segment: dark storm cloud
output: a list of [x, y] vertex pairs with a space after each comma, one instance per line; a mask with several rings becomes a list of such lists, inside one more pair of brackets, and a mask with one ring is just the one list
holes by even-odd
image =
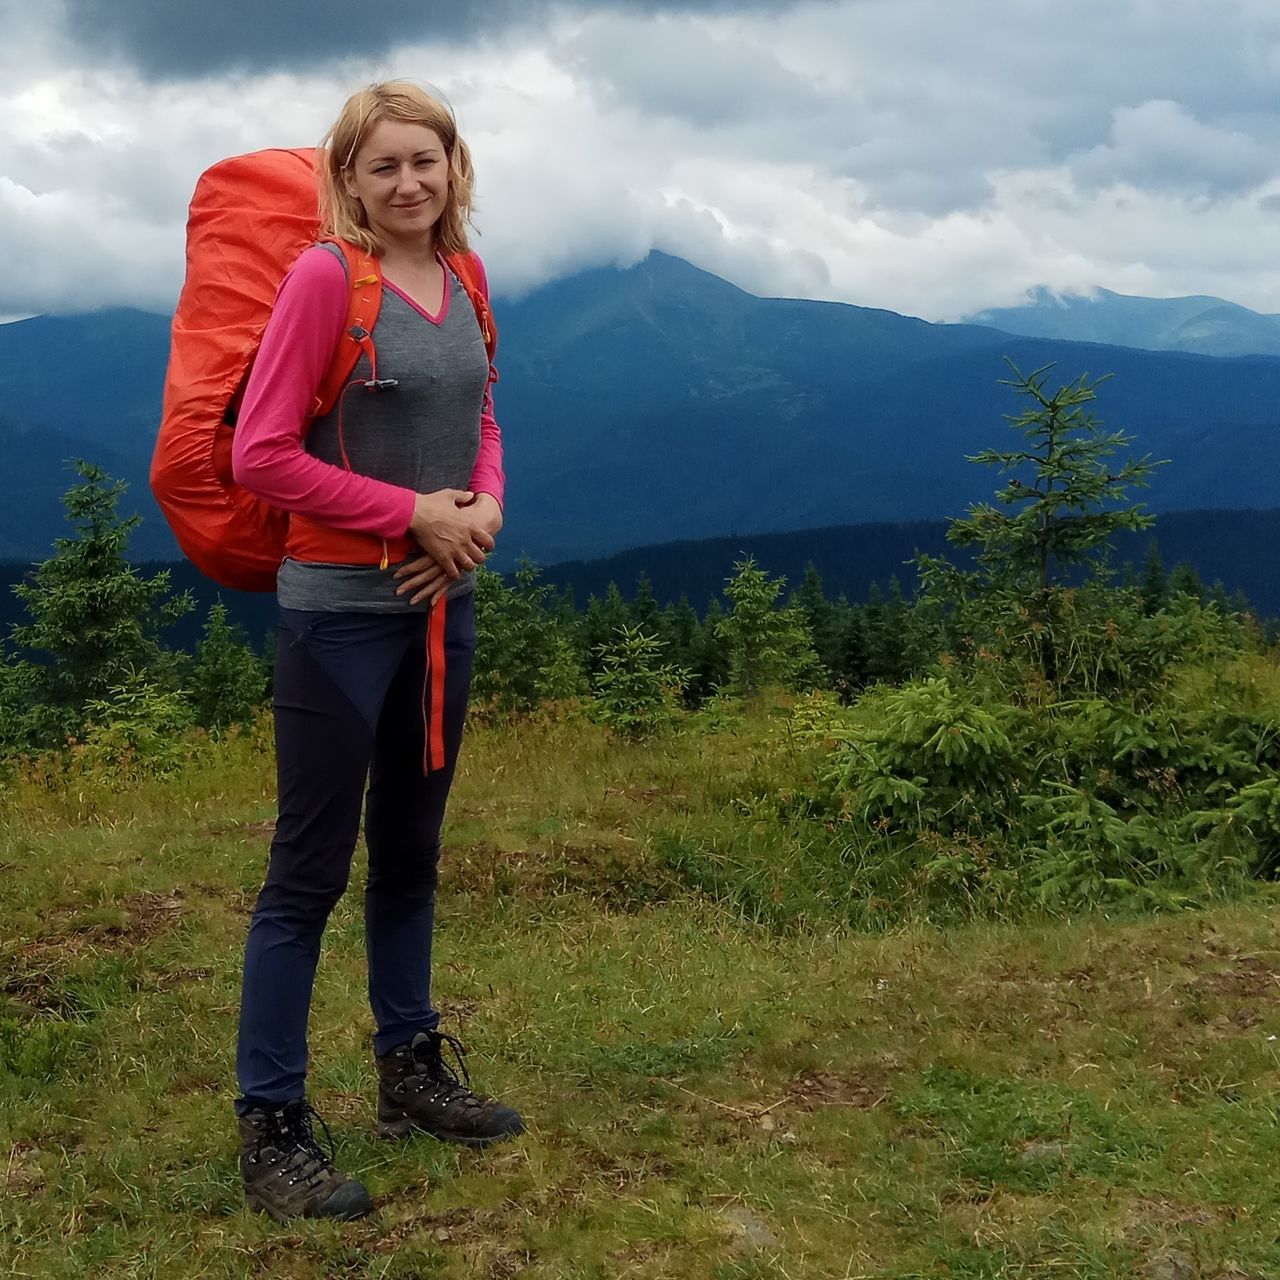
[[376, 0], [365, 8], [347, 0], [146, 0], [65, 0], [67, 35], [87, 53], [96, 56], [109, 49], [152, 79], [183, 78], [234, 69], [254, 71], [294, 68], [351, 55], [380, 55], [394, 46], [431, 40], [476, 39], [500, 30], [538, 25], [556, 10], [598, 12], [613, 7], [630, 15], [668, 13], [767, 12], [788, 8], [786, 0], [650, 0], [622, 5], [577, 2], [556, 4], [548, 0], [489, 0], [485, 3], [428, 4], [420, 0]]

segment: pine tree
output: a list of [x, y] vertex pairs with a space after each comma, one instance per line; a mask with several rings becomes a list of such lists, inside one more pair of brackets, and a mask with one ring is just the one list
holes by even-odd
[[599, 670], [601, 647], [609, 643], [618, 630], [631, 625], [631, 613], [615, 582], [611, 581], [608, 585], [604, 597], [590, 596], [578, 633], [579, 650], [584, 668], [592, 675]]
[[260, 659], [247, 643], [242, 630], [229, 624], [225, 605], [219, 600], [210, 609], [187, 681], [196, 723], [210, 729], [218, 730], [250, 720], [254, 711], [262, 702], [266, 687], [265, 673]]
[[1156, 614], [1164, 605], [1169, 595], [1169, 577], [1160, 554], [1157, 542], [1153, 539], [1150, 545], [1144, 567], [1141, 585], [1139, 590], [1143, 611], [1148, 615]]
[[1176, 565], [1169, 577], [1167, 599], [1182, 594], [1199, 601], [1203, 601], [1205, 590], [1202, 581], [1192, 565], [1184, 561]]
[[553, 590], [540, 581], [540, 572], [532, 562], [524, 559], [518, 568], [513, 586], [508, 586], [498, 573], [482, 568], [476, 573], [476, 614], [478, 641], [472, 686], [477, 703], [490, 702], [505, 710], [528, 710], [545, 700], [571, 697], [582, 691], [584, 679], [574, 637], [549, 605]]
[[[923, 600], [946, 617], [951, 646], [966, 660], [977, 654], [1020, 654], [1039, 686], [1063, 690], [1072, 680], [1096, 690], [1104, 666], [1085, 662], [1079, 640], [1088, 610], [1102, 611], [1091, 622], [1106, 630], [1112, 599], [1103, 581], [1105, 555], [1113, 532], [1148, 529], [1155, 519], [1127, 498], [1130, 487], [1145, 485], [1158, 464], [1148, 457], [1127, 460], [1114, 471], [1111, 459], [1132, 441], [1122, 431], [1104, 432], [1091, 408], [1100, 381], [1083, 377], [1051, 394], [1047, 389], [1050, 366], [1025, 375], [1014, 367], [1015, 378], [1007, 384], [1031, 403], [1009, 422], [1026, 439], [1022, 449], [986, 450], [969, 460], [1013, 474], [996, 495], [1001, 508], [983, 502], [949, 524], [948, 539], [959, 546], [976, 548], [977, 571], [961, 570], [944, 560], [918, 555]], [[1089, 591], [1070, 585], [1066, 571], [1082, 565], [1093, 572], [1084, 579]]]
[[729, 645], [730, 681], [733, 692], [745, 697], [759, 692], [771, 683], [792, 686], [814, 682], [818, 666], [806, 620], [799, 608], [776, 606], [785, 580], [771, 578], [750, 558], [736, 564], [724, 592], [733, 607], [718, 625]]
[[724, 613], [719, 600], [713, 598], [708, 605], [699, 634], [696, 660], [693, 665], [687, 695], [699, 701], [705, 700], [728, 686], [731, 668], [730, 645], [722, 627]]
[[702, 626], [686, 595], [682, 595], [677, 603], [669, 605], [661, 613], [659, 633], [672, 663], [686, 673], [684, 694], [687, 704], [692, 705], [698, 696], [693, 688], [700, 659], [702, 643]]
[[83, 482], [70, 488], [62, 499], [75, 534], [56, 540], [54, 554], [36, 567], [30, 580], [14, 588], [31, 620], [14, 626], [11, 638], [32, 657], [18, 664], [29, 708], [32, 735], [38, 744], [55, 744], [82, 729], [90, 703], [105, 704], [113, 689], [135, 686], [139, 673], [147, 672], [153, 681], [172, 684], [173, 656], [162, 651], [158, 635], [193, 607], [189, 595], [169, 598], [169, 573], [144, 576], [124, 557], [129, 537], [140, 522], [140, 517], [120, 518], [116, 507], [125, 488], [92, 463], [75, 463]]
[[655, 598], [651, 581], [647, 574], [643, 572], [637, 578], [635, 594], [629, 606], [629, 610], [633, 626], [654, 637], [659, 636], [661, 610]]
[[812, 636], [814, 649], [821, 664], [824, 682], [829, 682], [839, 668], [841, 659], [841, 627], [836, 608], [826, 600], [821, 578], [815, 565], [810, 561], [807, 565], [803, 581], [792, 593], [790, 602], [801, 612]]
[[689, 674], [663, 659], [665, 655], [662, 642], [638, 626], [620, 628], [611, 641], [600, 648], [600, 669], [593, 682], [600, 719], [622, 737], [635, 741], [651, 736], [670, 725], [678, 711], [680, 696]]
[[1086, 375], [1051, 394], [1047, 390], [1050, 365], [1024, 376], [1010, 361], [1015, 378], [1005, 383], [1031, 402], [1024, 411], [1008, 420], [1027, 439], [1023, 449], [984, 451], [969, 459], [1004, 473], [1023, 472], [1031, 483], [1014, 474], [996, 496], [1006, 512], [985, 503], [971, 507], [967, 516], [951, 521], [947, 538], [958, 546], [977, 546], [978, 560], [988, 580], [1008, 582], [1024, 592], [1046, 592], [1066, 567], [1091, 561], [1116, 531], [1150, 528], [1154, 518], [1126, 500], [1129, 488], [1145, 485], [1157, 464], [1148, 458], [1128, 459], [1113, 473], [1109, 460], [1133, 441], [1121, 431], [1105, 432], [1091, 408], [1101, 379], [1090, 382]]

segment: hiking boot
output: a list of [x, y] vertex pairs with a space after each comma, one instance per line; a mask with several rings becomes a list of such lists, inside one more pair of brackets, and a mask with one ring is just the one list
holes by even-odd
[[[267, 1214], [279, 1224], [295, 1217], [328, 1217], [353, 1220], [369, 1212], [373, 1204], [365, 1185], [340, 1173], [332, 1162], [332, 1141], [322, 1119], [302, 1098], [273, 1109], [254, 1108], [238, 1118], [242, 1143], [240, 1161], [247, 1207]], [[327, 1154], [317, 1142], [312, 1129], [312, 1117], [320, 1121], [331, 1149]]]
[[[445, 1141], [480, 1147], [518, 1135], [524, 1131], [523, 1120], [516, 1111], [495, 1100], [472, 1092], [464, 1061], [465, 1049], [454, 1037], [436, 1031], [420, 1032], [410, 1041], [375, 1059], [379, 1074], [378, 1133], [387, 1138], [404, 1138], [417, 1129]], [[458, 1066], [446, 1062], [442, 1053], [446, 1044], [451, 1050]]]

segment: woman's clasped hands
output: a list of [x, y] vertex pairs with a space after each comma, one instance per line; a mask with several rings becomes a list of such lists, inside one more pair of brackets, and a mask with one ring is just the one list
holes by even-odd
[[443, 489], [427, 494], [417, 494], [408, 533], [423, 553], [408, 560], [395, 571], [396, 595], [411, 594], [409, 603], [416, 604], [428, 599], [432, 604], [463, 574], [483, 564], [492, 549], [503, 520], [501, 507], [493, 495], [452, 489]]

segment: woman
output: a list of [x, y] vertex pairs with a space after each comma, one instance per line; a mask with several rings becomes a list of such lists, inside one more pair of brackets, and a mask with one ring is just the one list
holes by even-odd
[[461, 1045], [439, 1031], [430, 999], [431, 948], [441, 821], [459, 747], [474, 649], [473, 569], [484, 561], [502, 524], [503, 458], [489, 391], [492, 372], [475, 310], [445, 258], [465, 252], [472, 191], [471, 159], [448, 108], [414, 85], [389, 81], [353, 95], [328, 134], [320, 161], [321, 202], [328, 234], [376, 255], [382, 278], [380, 310], [371, 334], [376, 370], [366, 354], [332, 413], [308, 417], [347, 320], [349, 272], [340, 246], [324, 243], [305, 250], [280, 287], [237, 420], [233, 461], [236, 482], [291, 514], [289, 552], [277, 576], [280, 619], [274, 694], [280, 817], [247, 942], [237, 1062], [242, 1171], [248, 1204], [280, 1221], [295, 1216], [357, 1217], [371, 1208], [366, 1188], [338, 1171], [313, 1136], [305, 1093], [307, 1017], [323, 927], [347, 883], [367, 783], [365, 828], [369, 859], [365, 917], [381, 1134], [400, 1138], [415, 1130], [478, 1147], [523, 1131], [517, 1112], [475, 1092], [442, 1055], [447, 1045], [461, 1068]]

